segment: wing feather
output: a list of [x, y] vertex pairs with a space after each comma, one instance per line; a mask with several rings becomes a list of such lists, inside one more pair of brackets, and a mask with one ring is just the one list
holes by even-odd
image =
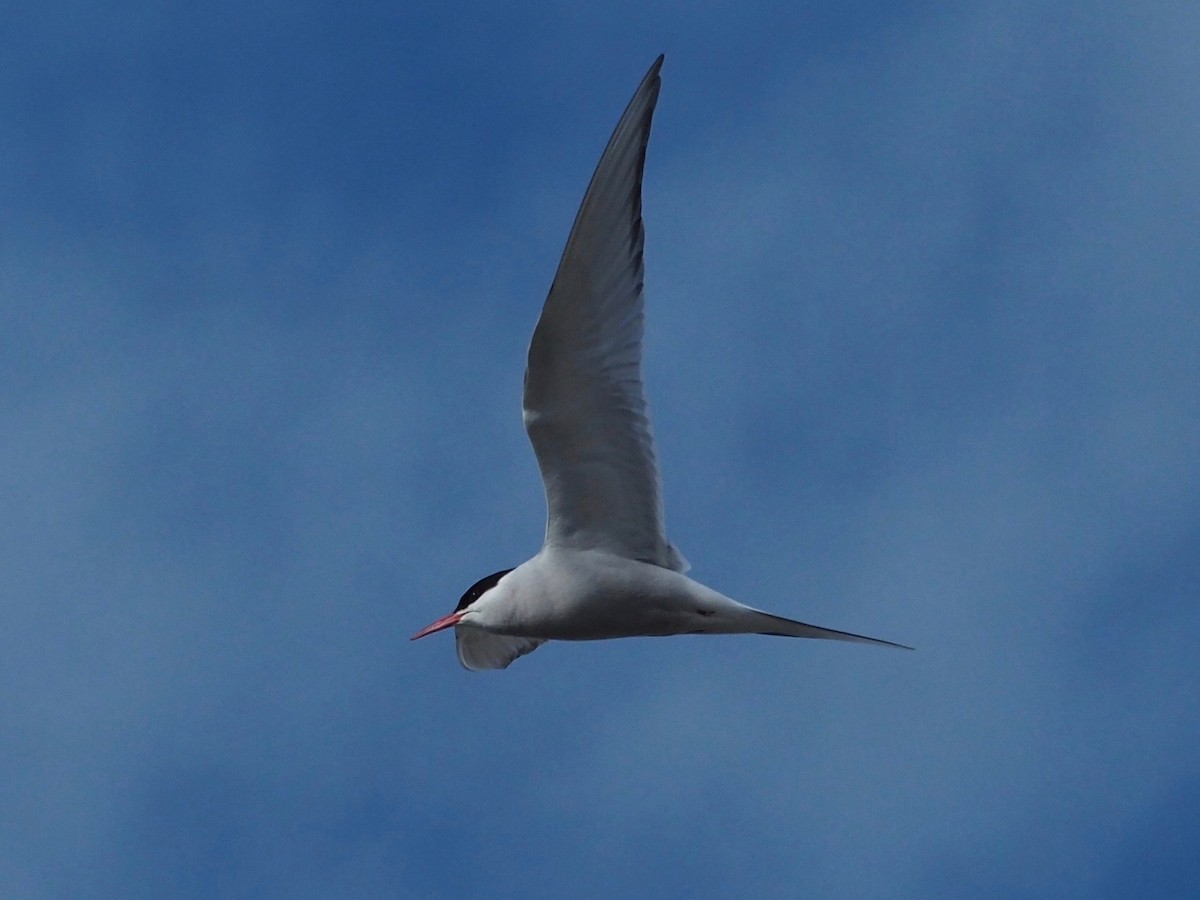
[[469, 670], [502, 669], [521, 656], [533, 651], [545, 641], [540, 639], [511, 636], [489, 632], [479, 628], [460, 624], [455, 629], [457, 653], [461, 664]]
[[618, 123], [587, 189], [531, 342], [524, 391], [524, 423], [539, 463], [547, 498], [547, 545], [584, 549], [598, 548], [678, 571], [686, 571], [687, 563], [665, 537], [660, 481], [642, 379], [644, 232], [641, 214], [641, 186], [651, 122], [660, 88], [661, 55], [649, 70]]

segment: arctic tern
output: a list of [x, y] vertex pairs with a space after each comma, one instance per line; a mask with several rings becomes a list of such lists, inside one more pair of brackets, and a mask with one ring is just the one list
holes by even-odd
[[661, 55], [646, 74], [612, 134], [583, 198], [530, 344], [524, 383], [523, 418], [544, 482], [549, 516], [541, 552], [520, 566], [481, 578], [463, 595], [455, 610], [412, 636], [414, 640], [454, 626], [459, 661], [470, 670], [503, 668], [548, 640], [585, 640], [685, 634], [759, 634], [858, 642], [912, 649], [900, 644], [802, 623], [745, 606], [687, 577], [688, 563], [665, 535], [661, 488], [642, 381], [643, 269], [642, 177], [652, 117], [660, 90]]

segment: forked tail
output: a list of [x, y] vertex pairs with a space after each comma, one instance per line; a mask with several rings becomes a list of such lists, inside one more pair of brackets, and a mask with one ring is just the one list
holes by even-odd
[[913, 647], [889, 641], [807, 624], [756, 610], [752, 610], [755, 614], [755, 633], [769, 635], [866, 643], [913, 651]]

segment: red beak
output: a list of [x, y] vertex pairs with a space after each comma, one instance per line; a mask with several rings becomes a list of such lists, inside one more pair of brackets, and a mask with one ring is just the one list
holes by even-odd
[[415, 640], [436, 632], [449, 628], [457, 624], [462, 617], [463, 611], [456, 611], [437, 620], [411, 637], [410, 640]]

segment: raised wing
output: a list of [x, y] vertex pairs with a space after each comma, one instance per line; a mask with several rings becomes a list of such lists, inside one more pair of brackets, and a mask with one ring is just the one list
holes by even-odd
[[643, 321], [643, 227], [641, 215], [641, 185], [651, 122], [660, 87], [661, 55], [650, 68], [618, 123], [587, 189], [531, 342], [524, 388], [524, 423], [539, 463], [547, 497], [547, 545], [602, 550], [683, 572], [688, 564], [665, 537], [660, 483], [641, 376]]

